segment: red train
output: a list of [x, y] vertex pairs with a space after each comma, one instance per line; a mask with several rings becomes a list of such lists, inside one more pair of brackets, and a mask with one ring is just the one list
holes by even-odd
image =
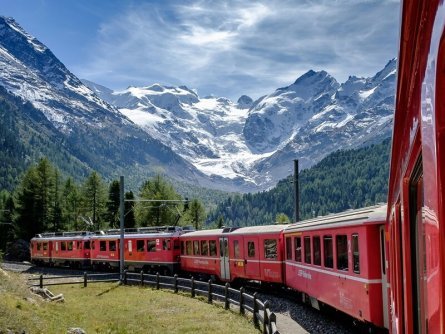
[[[398, 75], [387, 210], [382, 207], [367, 208], [300, 222], [289, 226], [250, 227], [237, 229], [224, 229], [186, 233], [180, 231], [160, 232], [148, 231], [125, 235], [125, 258], [127, 265], [137, 269], [150, 269], [174, 272], [179, 268], [191, 272], [212, 276], [222, 281], [247, 280], [280, 283], [302, 292], [304, 297], [316, 308], [322, 303], [330, 305], [358, 319], [389, 329], [391, 333], [445, 333], [445, 290], [443, 282], [445, 271], [445, 100], [445, 4], [439, 0], [402, 0]], [[81, 265], [90, 264], [114, 265], [117, 260], [117, 236], [109, 234], [102, 236], [85, 234], [76, 236], [42, 235], [32, 240], [32, 260], [41, 263]]]
[[435, 0], [423, 1], [403, 1], [402, 8], [397, 89], [388, 198], [388, 216], [389, 275], [390, 289], [389, 298], [392, 333], [445, 333], [445, 290], [444, 286], [445, 268], [445, 108], [444, 90], [445, 86], [445, 9], [443, 1]]

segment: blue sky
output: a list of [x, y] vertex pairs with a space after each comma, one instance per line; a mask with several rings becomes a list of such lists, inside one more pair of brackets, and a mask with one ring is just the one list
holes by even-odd
[[167, 85], [184, 85], [197, 90], [200, 97], [212, 94], [236, 99], [244, 93], [254, 98], [273, 92], [277, 88], [291, 84], [298, 77], [310, 69], [325, 70], [342, 83], [349, 75], [371, 76], [384, 67], [388, 60], [397, 56], [399, 27], [399, 0], [293, 0], [239, 1], [217, 0], [213, 1], [191, 0], [138, 1], [110, 0], [1, 0], [0, 15], [11, 16], [26, 30], [50, 48], [57, 57], [76, 75], [116, 90], [123, 89], [130, 85], [141, 86], [156, 83]]

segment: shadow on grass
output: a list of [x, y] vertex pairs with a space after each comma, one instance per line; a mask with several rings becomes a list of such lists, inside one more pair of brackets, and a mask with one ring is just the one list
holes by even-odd
[[98, 295], [98, 297], [110, 292], [114, 290], [115, 289], [116, 289], [121, 285], [117, 284], [116, 285], [104, 291], [103, 291], [96, 295], [97, 297]]

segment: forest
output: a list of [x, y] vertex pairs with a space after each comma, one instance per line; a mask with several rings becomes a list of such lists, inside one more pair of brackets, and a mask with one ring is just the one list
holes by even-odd
[[[47, 158], [42, 158], [38, 163], [30, 166], [22, 175], [16, 189], [11, 192], [5, 189], [0, 191], [0, 252], [5, 252], [12, 241], [19, 239], [28, 241], [38, 233], [47, 232], [70, 231], [96, 231], [115, 228], [119, 227], [120, 182], [116, 180], [106, 183], [98, 172], [93, 171], [82, 183], [75, 182], [72, 177], [63, 177], [59, 169], [53, 166]], [[138, 226], [175, 225], [191, 225], [196, 229], [200, 229], [206, 219], [206, 212], [200, 200], [183, 198], [176, 191], [172, 184], [162, 175], [155, 175], [143, 183], [136, 195], [131, 191], [125, 192], [125, 228], [130, 228]], [[164, 202], [135, 201], [135, 197], [142, 200], [177, 200], [172, 204]]]

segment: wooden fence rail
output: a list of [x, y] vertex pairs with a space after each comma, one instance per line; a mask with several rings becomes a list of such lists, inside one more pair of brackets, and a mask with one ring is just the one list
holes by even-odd
[[[156, 289], [170, 289], [177, 293], [181, 290], [189, 293], [193, 299], [197, 295], [207, 297], [207, 302], [211, 305], [215, 299], [223, 303], [226, 310], [232, 305], [238, 308], [240, 314], [245, 314], [247, 310], [252, 314], [254, 324], [257, 328], [261, 328], [263, 334], [279, 334], [276, 323], [276, 316], [270, 310], [268, 301], [262, 302], [258, 297], [256, 292], [252, 295], [245, 293], [242, 286], [240, 290], [232, 289], [228, 282], [224, 286], [215, 284], [210, 280], [207, 282], [197, 281], [192, 277], [191, 279], [181, 278], [176, 275], [172, 276], [162, 276], [158, 273], [155, 275], [142, 272], [138, 273], [131, 273], [125, 270], [121, 281], [119, 273], [88, 274], [86, 271], [83, 275], [51, 276], [41, 276], [29, 279], [30, 283], [34, 281], [39, 281], [28, 285], [33, 286], [37, 286], [41, 288], [45, 286], [72, 284], [82, 284], [87, 287], [88, 283], [111, 282], [120, 282], [125, 285], [130, 284], [135, 284], [152, 286]], [[79, 280], [74, 280], [66, 281], [67, 278], [71, 279], [79, 278]]]

